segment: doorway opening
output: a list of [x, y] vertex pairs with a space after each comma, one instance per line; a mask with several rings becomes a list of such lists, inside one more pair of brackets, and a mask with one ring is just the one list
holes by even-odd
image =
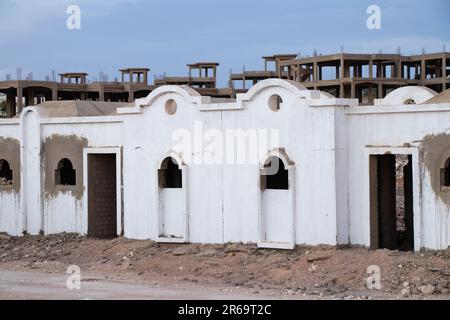
[[117, 192], [116, 169], [116, 154], [88, 154], [88, 217], [88, 236], [98, 238], [113, 238], [117, 236]]
[[382, 155], [370, 155], [370, 220], [371, 248], [376, 249], [385, 249], [405, 251], [409, 251], [414, 250], [413, 209], [413, 185], [412, 156], [404, 154], [386, 154]]
[[183, 172], [177, 160], [173, 157], [167, 157], [162, 161], [158, 171], [158, 219], [159, 227], [158, 236], [160, 241], [179, 242], [184, 242], [187, 236], [186, 226], [187, 222], [187, 215], [185, 191], [186, 191], [184, 184], [186, 183], [183, 179]]

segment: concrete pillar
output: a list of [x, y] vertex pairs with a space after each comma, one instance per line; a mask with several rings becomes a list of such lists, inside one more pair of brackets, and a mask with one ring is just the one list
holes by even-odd
[[425, 59], [422, 59], [421, 61], [421, 65], [420, 78], [421, 80], [425, 80], [426, 78], [426, 63]]
[[396, 73], [396, 77], [398, 78], [402, 78], [402, 68], [401, 61], [399, 60], [397, 60], [395, 65]]
[[353, 81], [352, 80], [351, 87], [351, 97], [353, 100], [356, 96], [355, 95], [355, 85]]
[[446, 59], [445, 54], [442, 60], [442, 80], [443, 78], [442, 87], [442, 91], [446, 90], [446, 76], [447, 78], [446, 71]]
[[21, 113], [23, 109], [23, 88], [22, 88], [19, 83], [17, 90], [17, 109], [18, 113]]
[[372, 79], [373, 79], [373, 62], [372, 58], [370, 58], [369, 63], [369, 78]]
[[345, 64], [344, 59], [345, 58], [341, 57], [340, 62], [340, 79], [343, 79], [345, 76]]
[[340, 90], [339, 94], [339, 98], [345, 98], [344, 86], [343, 83], [340, 83], [340, 87], [339, 91]]
[[383, 86], [381, 82], [379, 82], [378, 85], [377, 95], [378, 99], [382, 99], [383, 97]]
[[29, 106], [33, 106], [35, 104], [34, 101], [34, 92], [32, 88], [28, 88], [28, 93], [26, 99], [26, 105]]
[[7, 117], [10, 118], [14, 117], [16, 115], [15, 96], [12, 90], [7, 93], [6, 108]]
[[128, 93], [128, 102], [133, 102], [134, 100], [134, 92], [130, 90]]
[[51, 92], [52, 95], [51, 100], [53, 101], [57, 101], [58, 99], [58, 92], [57, 87], [54, 87]]
[[105, 101], [104, 93], [104, 89], [102, 86], [99, 90], [99, 101]]
[[317, 62], [314, 62], [313, 65], [313, 81], [316, 82], [318, 81], [317, 68]]

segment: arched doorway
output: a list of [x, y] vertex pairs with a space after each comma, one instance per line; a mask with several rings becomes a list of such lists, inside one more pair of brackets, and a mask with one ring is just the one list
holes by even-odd
[[294, 244], [294, 183], [293, 166], [288, 164], [288, 160], [280, 155], [271, 155], [265, 160], [260, 172], [260, 186], [261, 190], [260, 209], [260, 234], [259, 247], [282, 248], [293, 248]]
[[174, 156], [167, 156], [161, 163], [158, 169], [158, 193], [157, 197], [158, 207], [158, 239], [162, 242], [183, 242], [187, 241], [187, 211], [186, 192], [184, 168], [180, 159]]

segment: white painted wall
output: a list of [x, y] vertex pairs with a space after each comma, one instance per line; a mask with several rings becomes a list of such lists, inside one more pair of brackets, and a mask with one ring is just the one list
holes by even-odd
[[[418, 151], [421, 139], [428, 134], [449, 133], [450, 104], [397, 106], [387, 99], [372, 107], [358, 107], [355, 100], [336, 99], [317, 91], [308, 91], [299, 84], [271, 78], [256, 85], [247, 94], [239, 95], [236, 102], [216, 103], [188, 88], [177, 86], [167, 86], [156, 89], [146, 98], [137, 100], [134, 108], [119, 108], [117, 116], [65, 118], [47, 118], [41, 114], [38, 127], [26, 121], [13, 125], [0, 121], [0, 137], [14, 136], [21, 140], [20, 132], [24, 129], [31, 135], [22, 141], [26, 151], [28, 141], [33, 141], [32, 132], [39, 132], [40, 142], [54, 134], [79, 136], [87, 139], [90, 148], [120, 147], [122, 151], [123, 204], [125, 236], [129, 238], [159, 240], [161, 217], [159, 199], [164, 202], [171, 197], [184, 197], [185, 202], [169, 202], [164, 209], [170, 213], [162, 216], [169, 228], [168, 233], [185, 233], [184, 241], [204, 243], [243, 242], [262, 243], [260, 228], [270, 228], [269, 237], [275, 241], [284, 241], [286, 233], [292, 232], [294, 244], [359, 244], [368, 246], [370, 237], [369, 220], [368, 156], [373, 148], [402, 148], [408, 142], [417, 159], [416, 184], [420, 186], [414, 195], [418, 199], [420, 231], [417, 235], [421, 247], [439, 249], [448, 247], [450, 237], [449, 208], [438, 199], [430, 187], [430, 179], [421, 166]], [[26, 203], [26, 212], [33, 212], [32, 217], [42, 216], [42, 224], [46, 234], [65, 231], [85, 233], [87, 219], [86, 198], [75, 200], [70, 193], [62, 192], [40, 205], [41, 198], [36, 201], [36, 176], [42, 176], [43, 168], [36, 167], [36, 159], [27, 156], [22, 159], [24, 171], [23, 197], [0, 194], [0, 231], [18, 235], [23, 229], [21, 215]], [[170, 138], [176, 129], [185, 129], [193, 133], [200, 122], [203, 130], [214, 129], [216, 133], [225, 135], [228, 129], [279, 129], [279, 143], [265, 149], [255, 163], [206, 165], [197, 162], [203, 155], [198, 149], [188, 154]], [[274, 150], [283, 150], [292, 168], [292, 224], [289, 231], [285, 218], [289, 191], [279, 195], [271, 190], [262, 196], [259, 185], [261, 162]], [[159, 193], [157, 172], [162, 160], [170, 154], [176, 155], [183, 164], [183, 189]], [[284, 101], [276, 113], [268, 108], [268, 99], [274, 94], [280, 95]], [[176, 100], [178, 110], [173, 116], [165, 113], [165, 104], [168, 99]], [[38, 220], [27, 219], [28, 229], [38, 231]], [[184, 225], [178, 219], [176, 212], [182, 210], [185, 215]], [[271, 211], [271, 215], [261, 215], [262, 209]], [[401, 98], [407, 97], [403, 91]]]
[[[388, 150], [403, 147], [407, 144], [411, 144], [410, 148], [402, 148], [404, 153], [418, 152], [423, 138], [428, 135], [436, 135], [440, 133], [450, 133], [450, 128], [448, 124], [450, 120], [450, 104], [436, 105], [380, 106], [357, 108], [352, 108], [347, 115], [347, 123], [349, 136], [348, 153], [349, 198], [350, 242], [354, 244], [359, 244], [369, 246], [370, 242], [369, 223], [370, 212], [369, 207], [370, 196], [369, 189], [369, 168], [368, 149], [378, 147]], [[420, 201], [420, 209], [413, 212], [420, 224], [414, 226], [415, 229], [420, 228], [421, 232], [418, 236], [421, 248], [444, 249], [450, 245], [448, 234], [450, 229], [449, 219], [450, 209], [442, 203], [431, 187], [430, 178], [427, 171], [420, 165], [420, 171], [415, 177], [418, 181], [419, 186], [414, 191], [414, 198]], [[416, 159], [418, 165], [423, 159]]]

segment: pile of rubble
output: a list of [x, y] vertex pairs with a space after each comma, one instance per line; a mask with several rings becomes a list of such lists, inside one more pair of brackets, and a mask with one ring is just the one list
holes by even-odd
[[[0, 234], [0, 268], [31, 269], [46, 272], [65, 272], [69, 265], [79, 265], [84, 272], [88, 272], [107, 279], [129, 279], [133, 281], [164, 284], [193, 283], [204, 285], [221, 286], [226, 289], [246, 288], [254, 293], [271, 291], [274, 295], [315, 296], [319, 299], [326, 298], [350, 299], [395, 298], [450, 298], [450, 251], [417, 252], [405, 252], [385, 250], [369, 250], [358, 247], [337, 248], [328, 246], [306, 247], [298, 247], [293, 250], [258, 249], [255, 244], [224, 244], [220, 245], [180, 244], [162, 244], [147, 240], [130, 240], [123, 237], [110, 240], [89, 239], [75, 234], [65, 234], [46, 236], [27, 236], [18, 238]], [[367, 284], [368, 266], [379, 266], [381, 273], [381, 290], [369, 290]]]

